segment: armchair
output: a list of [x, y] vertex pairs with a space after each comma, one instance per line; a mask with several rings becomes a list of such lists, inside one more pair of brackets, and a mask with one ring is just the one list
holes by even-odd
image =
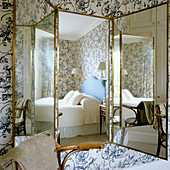
[[20, 132], [24, 131], [24, 134], [26, 134], [26, 115], [28, 110], [32, 108], [29, 108], [29, 103], [30, 105], [31, 101], [32, 100], [21, 98], [16, 102], [15, 113], [15, 129], [17, 134], [18, 134], [19, 136]]
[[162, 119], [166, 119], [166, 115], [165, 114], [161, 114], [160, 107], [159, 105], [156, 105], [156, 113], [155, 115], [157, 119], [158, 123], [158, 144], [157, 151], [156, 155], [159, 156], [161, 148], [161, 146], [165, 148], [167, 148], [167, 136], [165, 132], [164, 131], [163, 126]]
[[[11, 150], [5, 155], [0, 158], [0, 169], [3, 169], [8, 170], [8, 169], [12, 170], [35, 169], [55, 169], [59, 168], [60, 170], [64, 170], [65, 165], [68, 158], [73, 154], [77, 152], [83, 151], [87, 151], [90, 149], [102, 149], [104, 148], [104, 144], [92, 143], [83, 143], [65, 146], [61, 147], [54, 139], [50, 134], [46, 133], [35, 136], [35, 137], [28, 139], [21, 143], [15, 148]], [[61, 160], [61, 153], [66, 151], [69, 151], [66, 155], [62, 161]]]

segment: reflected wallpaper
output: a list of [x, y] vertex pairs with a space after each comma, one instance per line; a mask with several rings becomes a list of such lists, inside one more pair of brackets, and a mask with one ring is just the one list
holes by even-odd
[[[54, 39], [49, 37], [50, 38], [44, 38], [40, 36], [36, 36], [40, 38], [37, 38], [36, 45], [35, 65], [35, 100], [42, 98], [51, 97], [54, 95], [54, 47], [53, 43]], [[37, 33], [38, 35], [38, 30]], [[45, 32], [44, 33], [45, 35]], [[45, 47], [47, 48], [44, 48]]]
[[[12, 82], [12, 48], [13, 20], [12, 16], [13, 12], [13, 0], [4, 0], [0, 2], [0, 16], [1, 20], [0, 25], [0, 87], [0, 149], [0, 155], [2, 155], [12, 148]], [[131, 150], [126, 148], [113, 145], [105, 145], [105, 150], [91, 150], [87, 152], [83, 152], [77, 153], [71, 156], [67, 162], [66, 169], [118, 169], [129, 168], [127, 167], [138, 165], [157, 160], [157, 158]], [[111, 1], [105, 0], [102, 1], [98, 0], [97, 1], [91, 0], [75, 0], [77, 1], [69, 0], [64, 1], [56, 0], [50, 0], [50, 2], [57, 6], [67, 10], [90, 14], [94, 14], [102, 16], [114, 16], [123, 14], [140, 9], [154, 5], [163, 1], [159, 0], [133, 0], [135, 1], [127, 0], [121, 1], [115, 0]], [[39, 16], [39, 18], [43, 17], [48, 10], [48, 5], [43, 4], [43, 1], [39, 1], [33, 0], [31, 2], [31, 6], [27, 3], [31, 0], [27, 1], [17, 0], [18, 4], [20, 8], [17, 12], [17, 16], [20, 21], [18, 22], [24, 24], [33, 23]], [[34, 20], [32, 20], [30, 16], [33, 16]], [[25, 16], [22, 19], [21, 16]]]
[[76, 67], [77, 49], [77, 42], [75, 41], [60, 40], [59, 43], [59, 50], [60, 56], [59, 63], [60, 61], [59, 74], [59, 98], [61, 99], [66, 95], [68, 91], [75, 89], [75, 81], [73, 75], [71, 74], [72, 70], [72, 69]]
[[[101, 77], [101, 72], [98, 68], [100, 62], [106, 62], [106, 65], [107, 66], [108, 60], [108, 25], [107, 21], [104, 21], [104, 22], [89, 32], [84, 36], [78, 40], [77, 45], [77, 67], [79, 71], [79, 75], [81, 78], [81, 83], [77, 82], [76, 83], [76, 88], [80, 91], [81, 91], [81, 87], [84, 80], [88, 79], [89, 77], [94, 76], [98, 78], [99, 80]], [[107, 76], [108, 71], [103, 71], [104, 72], [104, 76]], [[108, 68], [106, 67], [106, 69], [107, 70]]]
[[123, 68], [127, 71], [127, 75], [123, 75], [122, 80], [123, 78], [124, 84], [123, 89], [127, 89], [131, 92], [133, 96], [138, 97], [150, 98], [153, 97], [153, 42], [152, 40], [148, 40], [142, 42], [126, 44], [123, 45], [123, 52], [124, 50], [123, 57]]
[[[101, 73], [99, 69], [98, 71], [98, 68], [100, 61], [105, 61], [107, 66], [108, 60], [108, 26], [107, 22], [103, 22], [103, 23], [99, 25], [95, 28], [89, 32], [77, 41], [72, 41], [60, 40], [59, 45], [60, 60], [59, 91], [59, 98], [63, 98], [68, 91], [73, 90], [77, 90], [81, 91], [81, 87], [84, 80], [90, 78], [88, 77], [94, 76], [98, 78], [99, 80], [101, 77]], [[81, 82], [77, 81], [79, 80], [74, 80], [74, 76], [71, 73], [73, 68], [77, 68], [79, 73], [76, 78], [81, 78]], [[107, 75], [107, 71], [104, 71], [104, 76]]]
[[24, 65], [23, 67], [24, 61], [22, 60], [24, 60], [23, 56], [24, 56], [24, 27], [17, 27], [16, 30], [16, 54], [15, 67], [16, 71], [15, 78], [15, 95], [16, 101], [20, 98], [24, 96], [24, 88], [23, 90], [24, 86]]

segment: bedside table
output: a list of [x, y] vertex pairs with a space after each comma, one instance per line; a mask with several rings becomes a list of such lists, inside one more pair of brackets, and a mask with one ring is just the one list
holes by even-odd
[[102, 116], [104, 119], [105, 122], [106, 112], [106, 105], [101, 104], [99, 105], [100, 107], [100, 136], [102, 132]]

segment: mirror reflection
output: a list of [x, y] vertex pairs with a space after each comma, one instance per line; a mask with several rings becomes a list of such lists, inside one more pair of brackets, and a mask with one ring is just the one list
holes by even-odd
[[106, 132], [107, 126], [108, 106], [109, 101], [108, 94], [108, 74], [109, 44], [108, 46], [109, 38], [109, 21], [106, 19], [81, 15], [59, 11], [59, 57], [60, 55], [59, 64], [60, 65], [59, 72], [59, 113], [63, 113], [59, 118], [59, 125], [61, 141], [61, 145], [67, 145], [71, 143], [91, 141], [96, 141], [103, 142], [108, 140], [107, 134]]
[[114, 19], [114, 28], [115, 32], [114, 37], [114, 83], [114, 117], [113, 121], [114, 127], [114, 143], [120, 144], [152, 155], [167, 159], [167, 109], [168, 105], [167, 100], [168, 99], [167, 92], [168, 88], [167, 83], [167, 56], [167, 48], [168, 50], [167, 41], [167, 5], [163, 5], [158, 7], [150, 9], [144, 11]]
[[[116, 85], [115, 89], [114, 100], [114, 105], [120, 106], [119, 102], [121, 98], [122, 108], [120, 118], [120, 126], [122, 127], [136, 125], [144, 125], [153, 123], [153, 118], [152, 114], [153, 110], [153, 89], [154, 91], [153, 84], [153, 75], [154, 66], [153, 68], [154, 57], [153, 52], [154, 54], [154, 41], [153, 37], [149, 36], [137, 35], [121, 33], [114, 36], [114, 41], [120, 41], [122, 52], [122, 56], [120, 56], [120, 52], [116, 43], [114, 50], [114, 56], [116, 60], [114, 67], [115, 71], [121, 68], [121, 73], [116, 71], [114, 83], [119, 85]], [[146, 113], [149, 115], [143, 115], [138, 113], [145, 105], [151, 109]], [[120, 73], [121, 75], [121, 95], [119, 95], [120, 91]], [[119, 110], [117, 110], [115, 116], [119, 114]]]
[[55, 108], [54, 101], [54, 12], [53, 12], [38, 23], [35, 28], [35, 66], [34, 64], [35, 72], [35, 104], [34, 125], [34, 133], [38, 133], [49, 130], [54, 136], [54, 106]]
[[[54, 12], [51, 12], [52, 8], [45, 2], [42, 4], [46, 5], [47, 9], [46, 13], [43, 14], [47, 16], [42, 19], [36, 15], [33, 16], [37, 19], [29, 21], [30, 18], [28, 16], [28, 20], [23, 20], [23, 18], [17, 14], [16, 23], [20, 25], [16, 25], [16, 35], [15, 64], [16, 65], [12, 67], [15, 68], [15, 128], [14, 132], [15, 136], [31, 136], [35, 133], [39, 133], [48, 130], [54, 135], [54, 70]], [[17, 11], [23, 10], [21, 3], [17, 2]], [[46, 102], [44, 98], [49, 98], [51, 102]], [[16, 140], [20, 140], [21, 138], [17, 137]], [[28, 3], [25, 0], [24, 3]], [[37, 20], [41, 20], [38, 22]], [[53, 98], [53, 100], [50, 99]]]
[[16, 37], [15, 66], [15, 135], [28, 135], [32, 134], [32, 83], [32, 57], [31, 53], [32, 47], [31, 39], [32, 33], [32, 29], [31, 27], [23, 26], [17, 26], [16, 29]]

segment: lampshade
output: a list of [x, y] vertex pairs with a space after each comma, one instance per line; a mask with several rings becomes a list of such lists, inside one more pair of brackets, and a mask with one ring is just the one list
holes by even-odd
[[106, 70], [106, 63], [104, 62], [100, 62], [99, 65], [98, 70]]
[[73, 68], [72, 72], [70, 73], [72, 74], [76, 74], [77, 76], [78, 72], [78, 69], [77, 68]]

